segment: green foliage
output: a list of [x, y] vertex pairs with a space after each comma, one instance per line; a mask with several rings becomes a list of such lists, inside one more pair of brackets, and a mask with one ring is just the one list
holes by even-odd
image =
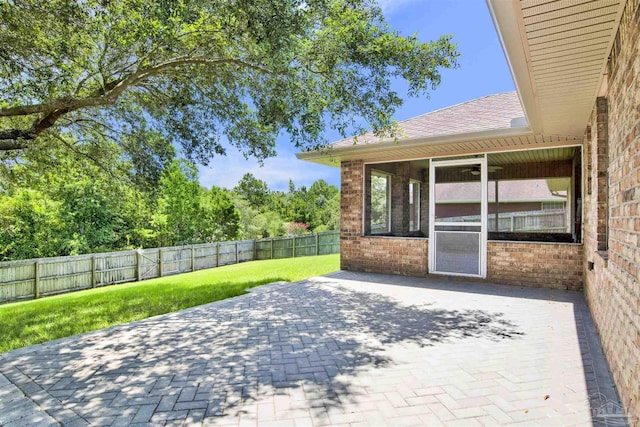
[[57, 193], [57, 198], [60, 202], [59, 215], [60, 221], [66, 228], [66, 235], [70, 237], [67, 241], [67, 253], [72, 255], [85, 253], [105, 251], [114, 246], [118, 238], [117, 234], [122, 225], [118, 210], [118, 200], [114, 199], [102, 182], [97, 183], [87, 179], [65, 182]]
[[60, 204], [33, 190], [22, 190], [12, 197], [5, 195], [0, 195], [0, 240], [0, 259], [15, 259], [54, 256], [58, 254], [62, 249], [63, 244], [60, 238], [61, 225], [57, 215]]
[[[339, 229], [340, 203], [339, 189], [323, 180], [319, 180], [313, 183], [308, 191], [304, 186], [296, 189], [295, 184], [290, 179], [288, 192], [270, 191], [264, 182], [257, 179], [250, 174], [246, 174], [240, 183], [234, 189], [234, 202], [240, 214], [241, 236], [246, 239], [279, 236], [289, 233], [288, 225], [296, 223], [305, 223], [308, 231], [322, 231]], [[255, 201], [262, 200], [262, 204], [257, 203], [251, 204], [247, 197]]]
[[[0, 231], [5, 236], [13, 234], [9, 241], [0, 243], [0, 259], [14, 259], [77, 254], [143, 246], [149, 244], [149, 218], [153, 199], [124, 176], [113, 175], [111, 171], [124, 170], [129, 166], [109, 149], [95, 155], [101, 155], [102, 165], [109, 165], [109, 172], [85, 156], [58, 147], [47, 151], [29, 150], [17, 160], [6, 159], [0, 165], [0, 194], [2, 194], [4, 211], [19, 203], [26, 193], [30, 194], [31, 204], [23, 205], [22, 214], [26, 215], [27, 206], [34, 217], [47, 217], [45, 234], [29, 231], [25, 227], [7, 226]], [[3, 221], [3, 224], [9, 224], [21, 217], [18, 213], [11, 213], [12, 220]], [[20, 251], [9, 250], [20, 241], [25, 242]]]
[[[306, 221], [311, 231], [323, 231], [339, 228], [339, 190], [322, 180], [315, 182], [308, 191], [304, 186], [298, 189], [291, 182], [291, 192], [270, 191], [263, 182], [248, 174], [233, 191], [217, 188], [205, 189], [198, 184], [196, 166], [184, 160], [173, 160], [162, 172], [157, 189], [149, 189], [146, 184], [139, 185], [137, 179], [125, 180], [115, 177], [85, 157], [69, 157], [69, 152], [59, 151], [45, 165], [39, 157], [25, 157], [22, 163], [0, 170], [0, 175], [6, 177], [0, 190], [0, 220], [4, 226], [0, 230], [0, 260], [81, 254], [144, 247], [155, 247], [229, 240], [281, 236], [288, 233], [286, 224]], [[104, 158], [117, 169], [126, 169], [131, 165], [123, 160]], [[247, 194], [255, 202], [253, 206], [246, 198]], [[82, 167], [74, 167], [75, 161]]]
[[[197, 172], [194, 165], [185, 161], [160, 162], [146, 169], [138, 169], [129, 161], [108, 150], [101, 154], [102, 165], [109, 165], [108, 169], [103, 168], [90, 159], [74, 152], [58, 149], [47, 154], [31, 149], [18, 161], [0, 163], [0, 219], [3, 226], [0, 230], [0, 260], [67, 255], [146, 247], [236, 239], [239, 232], [239, 215], [227, 191], [215, 188], [208, 190], [201, 188], [197, 181]], [[156, 173], [160, 174], [157, 188], [152, 184]], [[114, 171], [123, 171], [123, 175], [113, 176]], [[125, 171], [139, 170], [130, 175]]]
[[149, 131], [137, 131], [122, 138], [122, 144], [123, 156], [130, 166], [129, 174], [137, 187], [147, 192], [155, 192], [159, 187], [160, 179], [164, 170], [170, 165], [176, 154], [175, 148], [171, 145], [167, 139], [157, 132]]
[[266, 182], [256, 178], [250, 173], [246, 173], [241, 179], [234, 189], [234, 191], [246, 200], [252, 208], [259, 208], [265, 204], [269, 195], [269, 190]]
[[199, 217], [203, 226], [203, 235], [201, 240], [208, 242], [234, 240], [239, 236], [240, 228], [240, 215], [233, 202], [232, 198], [226, 190], [214, 186], [208, 191], [201, 189], [201, 210]]
[[141, 0], [111, 1], [28, 0], [17, 2], [0, 2], [0, 215], [0, 258], [6, 259], [210, 241], [219, 239], [264, 237], [284, 233], [284, 223], [306, 222], [313, 231], [338, 228], [339, 190], [320, 181], [307, 189], [290, 183], [288, 192], [271, 192], [264, 182], [247, 173], [232, 194], [220, 189], [203, 190], [197, 183], [195, 166], [187, 161], [175, 162], [176, 155], [206, 164], [212, 156], [224, 154], [223, 140], [245, 155], [262, 159], [274, 155], [275, 136], [285, 132], [296, 147], [309, 150], [323, 146], [327, 123], [345, 135], [372, 130], [379, 135], [396, 136], [392, 115], [403, 100], [390, 86], [394, 80], [405, 79], [409, 95], [427, 94], [439, 84], [441, 69], [455, 67], [458, 55], [449, 35], [432, 42], [420, 42], [416, 36], [403, 37], [386, 25], [381, 11], [372, 0], [325, 0], [151, 1]]
[[389, 181], [387, 177], [379, 175], [371, 175], [371, 221], [372, 227], [375, 225], [380, 228], [384, 229], [384, 225], [387, 224], [389, 213], [389, 187], [388, 189]]
[[157, 232], [157, 238], [160, 246], [167, 246], [193, 243], [196, 241], [197, 225], [197, 220], [200, 209], [200, 188], [197, 178], [197, 171], [194, 165], [184, 161], [175, 160], [165, 171], [161, 178], [157, 211], [152, 217], [152, 223]]
[[[161, 1], [134, 0], [112, 1], [27, 0], [0, 3], [0, 150], [51, 149], [52, 144], [76, 145], [73, 149], [87, 154], [100, 144], [99, 134], [111, 139], [133, 157], [151, 155], [159, 162], [166, 161], [166, 147], [158, 147], [154, 138], [138, 136], [159, 132], [188, 158], [206, 163], [212, 156], [224, 153], [223, 138], [246, 155], [263, 159], [274, 154], [275, 137], [284, 130], [298, 148], [315, 148], [323, 145], [326, 122], [345, 135], [371, 128], [377, 133], [394, 134], [392, 115], [403, 100], [391, 87], [392, 80], [405, 79], [409, 95], [427, 94], [439, 84], [441, 69], [455, 67], [458, 55], [449, 35], [432, 42], [420, 42], [416, 36], [403, 37], [388, 27], [380, 10], [372, 0], [315, 0]], [[133, 161], [133, 168], [143, 167], [139, 161]]]
[[0, 353], [14, 349], [149, 317], [244, 294], [248, 288], [277, 281], [297, 281], [310, 277], [339, 270], [339, 255], [326, 255], [313, 257], [313, 262], [309, 262], [309, 258], [296, 258], [250, 262], [127, 284], [106, 287], [49, 297], [43, 299], [0, 305]]
[[209, 190], [201, 188], [197, 180], [197, 170], [191, 162], [175, 160], [165, 171], [160, 181], [160, 185], [157, 212], [153, 214], [151, 219], [156, 235], [158, 245], [165, 246], [219, 241], [224, 240], [232, 240], [238, 237], [240, 226], [240, 215], [227, 191], [214, 186]]

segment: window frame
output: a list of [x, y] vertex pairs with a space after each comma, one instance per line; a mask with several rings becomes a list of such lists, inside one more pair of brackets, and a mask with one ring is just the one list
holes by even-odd
[[[392, 208], [391, 204], [392, 202], [391, 192], [392, 190], [392, 175], [384, 171], [379, 170], [371, 168], [371, 180], [375, 177], [386, 178], [386, 208], [387, 212], [386, 219], [386, 227], [384, 233], [373, 233], [372, 213], [370, 213], [369, 222], [369, 235], [376, 236], [374, 235], [386, 234], [391, 233], [391, 228], [392, 220], [391, 222]], [[372, 211], [373, 185], [371, 181], [370, 188], [371, 188], [368, 202], [370, 207], [370, 212]]]
[[[421, 231], [421, 193], [422, 189], [421, 186], [422, 182], [418, 180], [414, 179], [409, 179], [409, 186], [410, 187], [409, 194], [409, 203], [410, 209], [412, 209], [414, 213], [414, 223], [412, 228], [411, 220], [409, 222], [409, 232]], [[411, 194], [411, 186], [416, 184], [417, 190], [417, 199], [415, 194], [412, 201]], [[416, 203], [411, 203], [415, 200]], [[415, 187], [413, 192], [415, 193]]]

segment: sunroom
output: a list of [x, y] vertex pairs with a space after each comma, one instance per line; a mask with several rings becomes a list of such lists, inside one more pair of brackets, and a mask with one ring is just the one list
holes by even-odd
[[579, 290], [582, 285], [582, 209], [584, 164], [581, 138], [534, 133], [529, 126], [517, 93], [510, 92], [481, 98], [409, 119], [400, 123], [403, 134], [400, 142], [379, 140], [371, 134], [364, 135], [355, 146], [350, 138], [332, 144], [328, 150], [297, 154], [300, 159], [341, 167], [341, 269], [348, 270], [421, 276], [429, 274], [442, 274], [492, 280], [498, 282]]
[[363, 238], [401, 238], [428, 239], [428, 273], [487, 277], [487, 243], [492, 242], [528, 242], [532, 244], [555, 243], [580, 243], [582, 186], [581, 182], [582, 156], [580, 146], [499, 152], [380, 163], [364, 163], [363, 196]]

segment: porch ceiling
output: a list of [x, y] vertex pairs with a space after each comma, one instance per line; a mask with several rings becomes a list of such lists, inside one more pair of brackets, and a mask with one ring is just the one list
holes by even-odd
[[514, 151], [491, 154], [488, 159], [488, 163], [491, 165], [501, 165], [527, 163], [540, 162], [552, 162], [569, 160], [573, 158], [576, 148], [574, 147], [562, 147], [543, 150]]
[[613, 43], [625, 2], [621, 0], [486, 0], [491, 12], [518, 89], [528, 121], [533, 131], [537, 133], [581, 136], [583, 132], [606, 73], [607, 59]]

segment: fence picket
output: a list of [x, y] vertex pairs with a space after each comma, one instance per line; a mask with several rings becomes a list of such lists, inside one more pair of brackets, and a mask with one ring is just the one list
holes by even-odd
[[34, 298], [37, 299], [39, 298], [40, 290], [40, 264], [38, 260], [36, 260], [34, 264]]
[[91, 282], [90, 286], [91, 288], [95, 288], [96, 282], [96, 258], [97, 257], [93, 256], [91, 258]]

